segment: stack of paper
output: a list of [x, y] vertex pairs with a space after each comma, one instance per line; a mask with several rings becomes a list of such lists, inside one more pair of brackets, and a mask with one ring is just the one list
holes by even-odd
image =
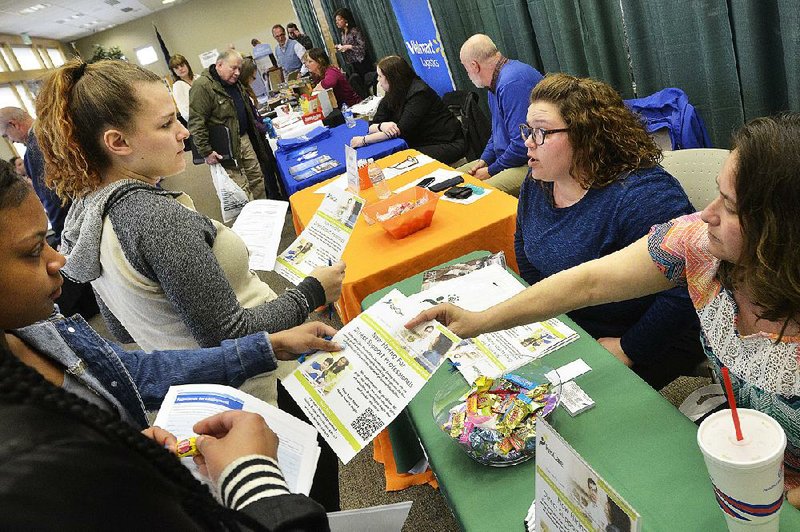
[[[293, 493], [309, 494], [320, 453], [320, 448], [317, 442], [317, 431], [310, 425], [248, 394], [229, 386], [208, 384], [171, 386], [153, 423], [174, 434], [179, 440], [197, 435], [191, 430], [195, 423], [210, 416], [229, 410], [241, 410], [260, 414], [279, 438], [277, 461], [283, 473], [289, 490]], [[186, 458], [181, 461], [201, 480], [208, 480], [202, 478], [191, 458]]]

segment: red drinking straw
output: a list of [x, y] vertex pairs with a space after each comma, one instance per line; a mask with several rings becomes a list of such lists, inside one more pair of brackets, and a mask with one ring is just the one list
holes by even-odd
[[723, 366], [722, 369], [722, 375], [727, 396], [732, 415], [737, 441], [743, 440], [739, 417], [734, 396], [730, 377], [728, 368]]

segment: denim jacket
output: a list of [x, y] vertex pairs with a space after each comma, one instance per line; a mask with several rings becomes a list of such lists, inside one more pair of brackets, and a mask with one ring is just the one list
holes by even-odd
[[124, 350], [118, 345], [107, 341], [91, 328], [79, 314], [68, 319], [56, 313], [52, 318], [11, 332], [34, 350], [63, 365], [70, 374], [105, 400], [115, 408], [123, 420], [139, 428], [147, 428], [146, 410], [157, 410], [171, 385], [198, 383], [223, 384], [237, 387], [250, 377], [276, 369], [277, 365], [267, 333], [255, 333], [239, 339], [223, 341], [219, 347], [196, 349], [146, 352]]

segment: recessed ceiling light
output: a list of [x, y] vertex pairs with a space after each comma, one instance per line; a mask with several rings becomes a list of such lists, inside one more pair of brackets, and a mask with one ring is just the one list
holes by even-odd
[[174, 2], [176, 0], [162, 0], [162, 4], [169, 4]]
[[23, 15], [27, 14], [31, 14], [44, 9], [52, 5], [48, 3], [41, 3], [23, 9], [18, 12]]

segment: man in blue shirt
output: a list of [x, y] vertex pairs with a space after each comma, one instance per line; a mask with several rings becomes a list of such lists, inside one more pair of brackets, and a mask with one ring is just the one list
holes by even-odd
[[460, 60], [471, 80], [479, 88], [487, 88], [489, 105], [491, 113], [492, 134], [480, 159], [466, 164], [458, 169], [472, 175], [505, 192], [517, 196], [522, 182], [527, 174], [527, 153], [518, 125], [525, 123], [530, 94], [533, 88], [543, 77], [536, 69], [519, 61], [504, 57], [490, 38], [482, 34], [475, 34], [463, 44], [460, 53]]

